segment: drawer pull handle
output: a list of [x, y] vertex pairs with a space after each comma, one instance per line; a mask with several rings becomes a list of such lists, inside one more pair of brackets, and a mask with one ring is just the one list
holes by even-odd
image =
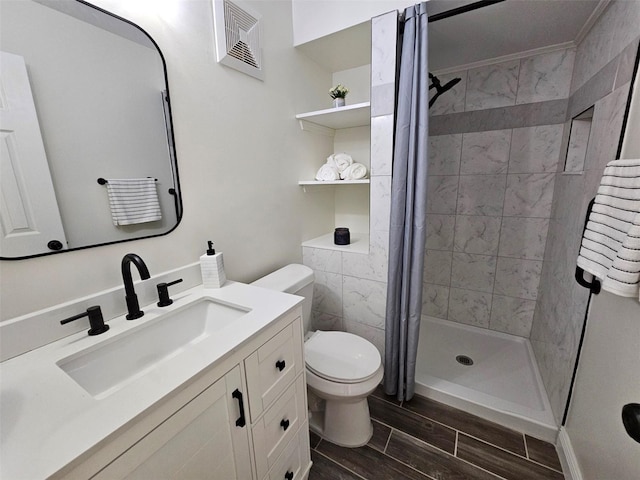
[[287, 471], [286, 475], [285, 473], [285, 479], [288, 480], [293, 480], [294, 476], [294, 473], [290, 471]]
[[238, 400], [240, 416], [236, 421], [236, 426], [240, 427], [244, 427], [246, 424], [245, 414], [242, 393], [237, 389], [233, 391], [232, 396], [233, 398]]
[[289, 420], [287, 420], [283, 419], [280, 423], [280, 425], [283, 429], [285, 432], [289, 427], [290, 423]]
[[276, 367], [280, 372], [283, 371], [286, 365], [285, 362], [285, 360], [278, 360], [275, 365]]

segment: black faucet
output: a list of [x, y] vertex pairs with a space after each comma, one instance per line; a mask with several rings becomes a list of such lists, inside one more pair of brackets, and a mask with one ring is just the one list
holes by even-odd
[[140, 256], [136, 254], [130, 253], [124, 256], [122, 260], [121, 267], [125, 290], [125, 296], [128, 312], [125, 319], [131, 320], [143, 317], [144, 313], [139, 307], [138, 299], [134, 287], [131, 272], [131, 262], [135, 265], [138, 270], [142, 280], [149, 279], [150, 275], [147, 266]]

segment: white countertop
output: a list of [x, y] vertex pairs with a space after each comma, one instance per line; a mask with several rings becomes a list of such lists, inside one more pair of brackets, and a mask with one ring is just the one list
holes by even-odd
[[[52, 475], [106, 438], [125, 426], [135, 418], [170, 393], [185, 385], [196, 375], [227, 356], [242, 343], [259, 333], [273, 321], [292, 309], [303, 300], [299, 297], [235, 282], [228, 282], [222, 288], [203, 290], [202, 285], [173, 296], [174, 302], [170, 307], [160, 308], [154, 304], [143, 307], [145, 314], [141, 319], [128, 321], [122, 316], [109, 320], [110, 330], [103, 335], [89, 336], [83, 331], [6, 361], [0, 365], [0, 479], [40, 479]], [[104, 342], [117, 335], [138, 328], [203, 297], [252, 309], [231, 325], [189, 346], [173, 357], [160, 363], [148, 374], [136, 379], [104, 398], [96, 399], [88, 393], [57, 366], [56, 362]]]

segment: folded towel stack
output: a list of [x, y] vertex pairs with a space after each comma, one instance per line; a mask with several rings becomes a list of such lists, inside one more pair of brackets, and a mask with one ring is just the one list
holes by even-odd
[[338, 169], [333, 165], [325, 164], [321, 166], [316, 175], [316, 180], [321, 181], [336, 181], [340, 179], [340, 175]]
[[154, 178], [138, 178], [136, 179], [107, 179], [107, 186], [109, 202], [111, 210], [113, 223], [117, 226], [143, 223], [157, 221], [162, 219], [156, 186], [156, 182]]
[[316, 175], [316, 180], [322, 181], [355, 180], [366, 178], [367, 172], [367, 167], [359, 163], [354, 163], [352, 157], [345, 153], [336, 153], [329, 156], [326, 163], [321, 167]]
[[351, 156], [345, 153], [334, 153], [327, 158], [327, 164], [336, 166], [339, 172], [343, 171], [354, 162]]
[[353, 163], [343, 170], [340, 174], [340, 178], [344, 180], [355, 180], [362, 179], [366, 177], [367, 171], [366, 167], [362, 164], [358, 163]]
[[585, 229], [577, 264], [581, 268], [602, 280], [602, 288], [617, 295], [628, 297], [640, 297], [640, 160], [616, 160], [609, 163], [605, 169], [591, 213]]

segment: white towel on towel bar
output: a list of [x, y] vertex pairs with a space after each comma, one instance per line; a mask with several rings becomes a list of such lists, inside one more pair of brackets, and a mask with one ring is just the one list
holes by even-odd
[[157, 221], [162, 219], [155, 178], [137, 178], [135, 179], [107, 179], [107, 187], [109, 202], [111, 210], [113, 222], [116, 226], [136, 224]]
[[617, 295], [628, 297], [640, 297], [640, 160], [614, 160], [606, 166], [583, 237], [577, 265], [602, 280], [602, 288]]

